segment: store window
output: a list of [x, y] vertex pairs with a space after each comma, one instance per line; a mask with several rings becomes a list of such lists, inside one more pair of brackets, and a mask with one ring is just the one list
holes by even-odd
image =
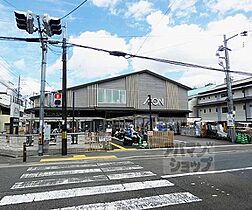
[[226, 107], [222, 107], [222, 113], [228, 113], [228, 108]]
[[210, 107], [209, 112], [211, 112], [211, 108]]
[[223, 93], [222, 92], [221, 97], [227, 97], [227, 93]]
[[125, 104], [126, 102], [126, 91], [124, 90], [109, 89], [105, 89], [99, 88], [98, 91], [98, 103], [110, 103]]

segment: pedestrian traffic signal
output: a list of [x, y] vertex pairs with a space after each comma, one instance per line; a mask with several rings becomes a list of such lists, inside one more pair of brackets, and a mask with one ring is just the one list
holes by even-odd
[[43, 18], [43, 23], [45, 31], [46, 34], [51, 37], [51, 36], [55, 35], [53, 34], [60, 35], [62, 33], [61, 26], [61, 24], [60, 19], [54, 18], [49, 17], [46, 13]]
[[32, 13], [33, 12], [28, 11], [27, 13], [16, 11], [14, 11], [16, 19], [17, 27], [22, 30], [26, 30], [29, 34], [31, 34], [36, 31], [36, 28], [34, 26], [34, 19]]
[[61, 104], [61, 93], [55, 93], [54, 96], [54, 105], [56, 106], [60, 106]]

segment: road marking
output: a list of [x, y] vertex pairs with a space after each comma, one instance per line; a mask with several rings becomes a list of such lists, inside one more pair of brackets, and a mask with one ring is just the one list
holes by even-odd
[[127, 148], [121, 146], [112, 142], [109, 142], [110, 144], [122, 150], [127, 150]]
[[80, 160], [84, 160], [99, 159], [107, 159], [118, 158], [114, 155], [110, 155], [112, 156], [99, 156], [83, 157], [74, 157], [58, 158], [53, 158], [41, 159], [40, 162], [51, 162], [66, 161]]
[[133, 165], [135, 166], [122, 166], [114, 167], [100, 168], [82, 169], [73, 170], [57, 171], [48, 171], [44, 172], [28, 173], [24, 174], [19, 178], [35, 178], [39, 177], [56, 176], [69, 175], [78, 174], [93, 173], [110, 172], [117, 171], [130, 170], [134, 170], [141, 169], [144, 167], [137, 165]]
[[83, 183], [99, 181], [103, 181], [108, 180], [107, 176], [103, 175], [99, 175], [95, 176], [86, 177], [72, 178], [64, 178], [54, 179], [38, 180], [23, 182], [17, 182], [10, 188], [13, 189], [31, 188], [38, 187], [52, 186], [61, 185], [72, 184], [79, 183]]
[[215, 171], [211, 171], [195, 172], [188, 173], [176, 174], [172, 174], [160, 176], [163, 178], [172, 178], [177, 177], [190, 176], [197, 175], [212, 174], [224, 173], [229, 172], [243, 171], [246, 170], [252, 170], [252, 167], [248, 167], [244, 168], [240, 168], [232, 169], [228, 169]]
[[86, 157], [86, 155], [73, 155], [74, 158], [82, 158]]
[[28, 203], [40, 201], [52, 200], [57, 199], [70, 198], [84, 196], [97, 195], [111, 193], [122, 192], [126, 192], [140, 190], [155, 188], [162, 187], [168, 187], [173, 186], [175, 185], [167, 180], [153, 180], [151, 181], [135, 182], [120, 184], [106, 185], [90, 187], [76, 188], [62, 190], [44, 191], [46, 192], [31, 193], [15, 195], [5, 196], [1, 199], [0, 204], [0, 206], [10, 205], [15, 204]]
[[109, 162], [97, 163], [98, 166], [103, 166], [118, 165], [126, 165], [135, 164], [133, 162], [129, 161], [118, 161], [114, 162]]
[[119, 174], [110, 174], [106, 176], [111, 180], [127, 179], [132, 178], [144, 177], [151, 176], [155, 176], [157, 175], [150, 171], [143, 171], [139, 172], [131, 172]]
[[120, 161], [116, 162], [107, 162], [103, 163], [87, 164], [80, 164], [62, 165], [46, 166], [30, 167], [26, 170], [28, 171], [32, 171], [53, 170], [61, 169], [78, 168], [84, 168], [93, 167], [102, 166], [119, 165], [127, 165], [134, 164], [133, 162], [129, 161]]
[[122, 210], [120, 209], [129, 210], [135, 210], [150, 209], [169, 206], [174, 205], [203, 201], [201, 199], [188, 192], [182, 192], [180, 193], [174, 193], [161, 195], [146, 197], [130, 199], [104, 203], [100, 203], [84, 205], [76, 206], [71, 207], [61, 208], [61, 210], [69, 210], [80, 209], [84, 210], [95, 209], [105, 209]]
[[143, 167], [138, 165], [133, 165], [135, 166], [125, 166], [115, 167], [101, 168], [102, 171], [105, 172], [121, 171], [124, 170], [132, 170], [143, 169]]
[[77, 174], [92, 173], [102, 172], [101, 169], [97, 168], [93, 168], [95, 169], [89, 169], [75, 170], [59, 171], [52, 171], [44, 172], [30, 173], [24, 174], [20, 177], [21, 179], [24, 178], [32, 178], [41, 177], [52, 176], [69, 175]]
[[15, 189], [32, 188], [39, 187], [54, 186], [58, 185], [75, 184], [80, 183], [95, 182], [111, 180], [129, 179], [134, 178], [139, 178], [143, 177], [156, 176], [156, 174], [155, 174], [150, 171], [143, 171], [139, 172], [135, 172], [123, 173], [116, 174], [100, 175], [84, 177], [65, 178], [51, 179], [39, 180], [35, 180], [23, 182], [18, 182], [14, 184], [11, 188], [11, 189]]

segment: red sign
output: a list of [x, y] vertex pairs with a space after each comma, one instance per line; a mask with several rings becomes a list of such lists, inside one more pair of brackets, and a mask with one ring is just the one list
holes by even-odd
[[61, 93], [55, 93], [54, 96], [55, 99], [61, 99]]

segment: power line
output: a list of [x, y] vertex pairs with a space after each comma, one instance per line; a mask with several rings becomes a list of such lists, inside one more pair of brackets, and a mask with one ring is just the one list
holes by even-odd
[[[156, 25], [160, 25], [159, 24], [165, 16], [166, 15], [171, 11], [171, 7], [173, 6], [176, 1], [176, 0], [173, 1], [173, 2], [167, 9], [163, 15], [160, 19], [159, 22], [156, 23]], [[139, 51], [140, 51], [147, 40], [148, 38], [149, 40], [150, 35], [150, 33], [144, 40], [135, 54], [136, 55], [137, 55]]]
[[68, 13], [64, 16], [59, 19], [61, 20], [65, 18], [75, 11], [79, 8], [88, 1], [86, 0], [85, 0], [81, 3], [75, 8]]
[[[123, 57], [127, 59], [132, 58], [137, 58], [149, 60], [174, 65], [182, 66], [187, 67], [198, 68], [208, 70], [216, 71], [225, 72], [225, 70], [201, 65], [183, 62], [165, 59], [149, 57], [145, 56], [141, 56], [133, 54], [131, 54], [119, 51], [112, 51], [100, 48], [93, 47], [76, 44], [71, 43], [67, 42], [67, 44], [72, 46], [79, 47], [87, 49], [99, 51], [108, 53], [113, 56], [122, 57]], [[241, 75], [252, 76], [252, 73], [247, 72], [243, 71], [240, 71], [228, 70], [232, 73], [240, 74]], [[56, 43], [55, 42], [50, 44], [55, 44], [63, 43], [60, 41]], [[50, 41], [48, 42], [50, 43]]]
[[[68, 47], [78, 47], [93, 50], [107, 53], [113, 56], [122, 57], [127, 58], [125, 59], [134, 58], [138, 58], [148, 60], [175, 65], [187, 67], [198, 68], [208, 70], [223, 72], [225, 72], [225, 70], [201, 65], [183, 62], [165, 59], [150, 57], [144, 56], [140, 56], [135, 54], [131, 54], [119, 51], [112, 51], [100, 48], [93, 47], [77, 44], [67, 42]], [[8, 39], [6, 40], [15, 41], [21, 41], [36, 42], [40, 42], [40, 38], [23, 38], [7, 37]], [[252, 73], [241, 71], [229, 70], [229, 72], [239, 74], [241, 75], [252, 76]], [[43, 41], [47, 41], [48, 43], [53, 45], [62, 44], [62, 41], [55, 41], [47, 39]], [[1, 36], [0, 39], [5, 40]]]
[[9, 5], [17, 10], [18, 10], [17, 7], [16, 7], [12, 4], [6, 0], [2, 0]]

